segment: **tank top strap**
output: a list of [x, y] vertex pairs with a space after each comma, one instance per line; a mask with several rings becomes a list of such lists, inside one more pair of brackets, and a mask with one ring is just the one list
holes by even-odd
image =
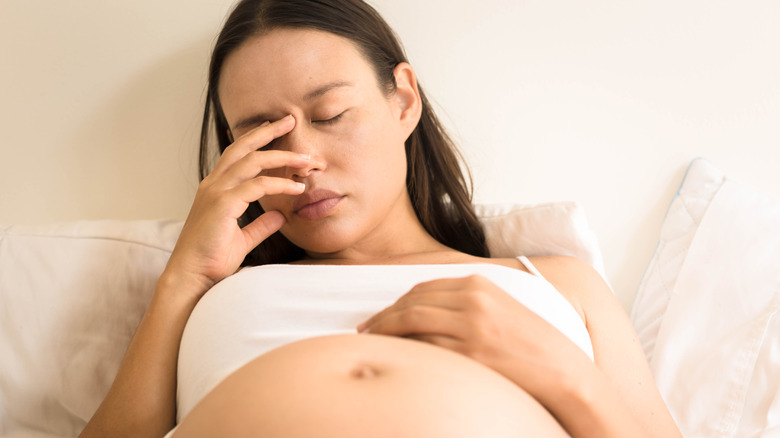
[[543, 280], [547, 281], [544, 277], [538, 270], [530, 261], [526, 256], [519, 256], [517, 258], [529, 272]]

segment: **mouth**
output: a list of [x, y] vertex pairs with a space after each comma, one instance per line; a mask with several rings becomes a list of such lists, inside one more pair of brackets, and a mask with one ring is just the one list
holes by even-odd
[[329, 190], [320, 189], [316, 189], [300, 195], [293, 206], [293, 213], [302, 219], [309, 221], [313, 221], [321, 219], [331, 214], [346, 196]]

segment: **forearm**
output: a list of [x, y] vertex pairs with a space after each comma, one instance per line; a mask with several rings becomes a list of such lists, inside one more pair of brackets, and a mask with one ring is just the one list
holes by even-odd
[[157, 288], [148, 308], [131, 341], [114, 382], [105, 399], [81, 434], [82, 438], [104, 436], [161, 437], [174, 426], [176, 407], [176, 374], [179, 346], [184, 328], [197, 300], [185, 284], [165, 274], [158, 283]]
[[[580, 260], [567, 257], [553, 257], [534, 260], [543, 275], [565, 296], [579, 308], [592, 343], [595, 362], [587, 358], [569, 342], [559, 339], [544, 339], [543, 348], [533, 356], [548, 357], [540, 367], [530, 367], [537, 371], [528, 379], [521, 380], [524, 374], [516, 374], [515, 379], [522, 388], [532, 387], [532, 394], [554, 414], [573, 436], [627, 436], [672, 438], [681, 436], [673, 418], [656, 386], [642, 348], [627, 314], [602, 277], [588, 264]], [[523, 370], [514, 364], [512, 371], [518, 373]]]
[[582, 374], [558, 380], [559, 389], [546, 399], [544, 404], [553, 414], [573, 438], [584, 437], [635, 437], [668, 436], [661, 433], [656, 434], [643, 428], [634, 413], [599, 369], [594, 366]]

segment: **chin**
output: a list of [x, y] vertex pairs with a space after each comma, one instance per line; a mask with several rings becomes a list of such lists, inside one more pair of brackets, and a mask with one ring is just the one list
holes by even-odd
[[345, 233], [332, 227], [317, 227], [317, 229], [301, 233], [297, 233], [283, 230], [282, 232], [288, 240], [308, 253], [325, 255], [338, 253], [348, 248], [354, 244], [351, 233]]

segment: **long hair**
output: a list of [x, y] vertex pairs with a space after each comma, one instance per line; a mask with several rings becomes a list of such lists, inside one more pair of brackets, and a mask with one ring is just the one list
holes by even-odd
[[[388, 97], [397, 90], [393, 70], [400, 62], [407, 62], [407, 57], [395, 33], [373, 8], [361, 0], [242, 0], [235, 7], [227, 19], [216, 41], [210, 64], [207, 93], [200, 140], [200, 176], [201, 180], [210, 172], [216, 154], [208, 147], [215, 136], [220, 155], [231, 142], [228, 136], [229, 127], [220, 104], [218, 84], [225, 58], [249, 38], [263, 35], [276, 28], [298, 28], [325, 31], [351, 40], [372, 66], [380, 84]], [[483, 229], [472, 207], [472, 183], [470, 173], [466, 167], [461, 168], [462, 157], [434, 113], [422, 89], [418, 84], [422, 107], [420, 122], [405, 143], [407, 162], [406, 184], [416, 215], [426, 230], [437, 240], [447, 246], [472, 255], [485, 257], [489, 256]], [[291, 262], [302, 258], [306, 253], [277, 231], [245, 257], [243, 266]], [[239, 220], [239, 225], [244, 226], [263, 214], [262, 206], [256, 201], [251, 203]]]

